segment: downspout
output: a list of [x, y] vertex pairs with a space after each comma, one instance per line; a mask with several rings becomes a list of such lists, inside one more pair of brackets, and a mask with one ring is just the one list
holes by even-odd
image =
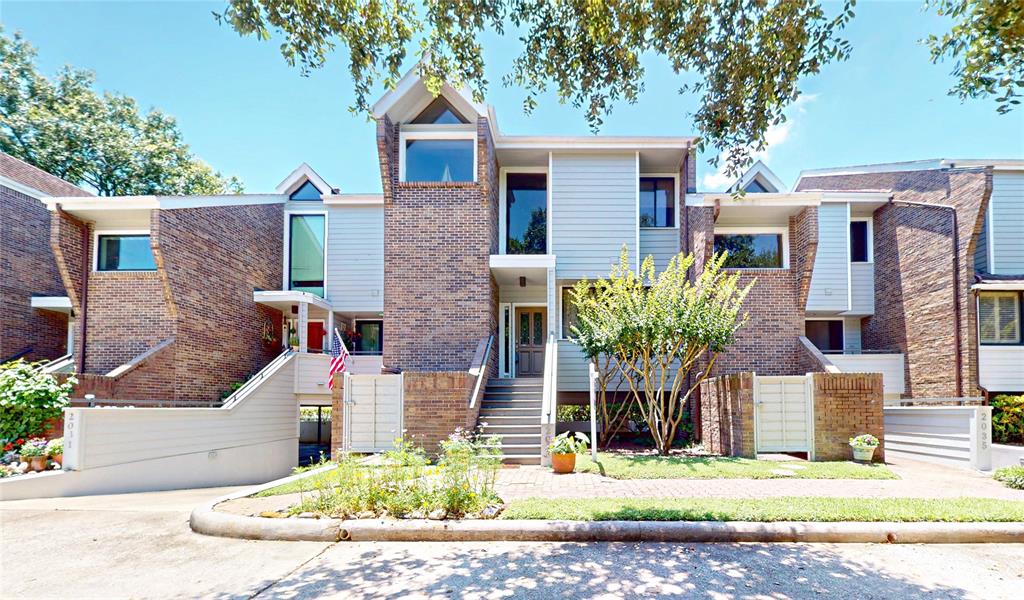
[[956, 388], [958, 397], [963, 397], [962, 370], [963, 372], [962, 357], [960, 290], [960, 271], [959, 267], [960, 261], [957, 212], [955, 206], [944, 204], [934, 204], [902, 200], [898, 200], [891, 196], [888, 201], [890, 205], [900, 204], [904, 205], [946, 210], [950, 211], [952, 223], [953, 271], [954, 284], [953, 289], [953, 309], [954, 319]]

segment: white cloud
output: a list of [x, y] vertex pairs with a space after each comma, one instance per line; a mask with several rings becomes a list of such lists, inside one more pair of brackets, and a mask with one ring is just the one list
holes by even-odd
[[[806, 113], [806, 104], [817, 100], [818, 94], [806, 94], [800, 96], [787, 111], [787, 120], [781, 124], [769, 126], [765, 133], [765, 147], [759, 151], [752, 151], [751, 156], [754, 161], [760, 160], [768, 165], [772, 151], [786, 142], [799, 115]], [[719, 163], [717, 171], [705, 174], [703, 178], [703, 191], [723, 191], [738, 178], [725, 173], [728, 153], [724, 152], [719, 155]]]

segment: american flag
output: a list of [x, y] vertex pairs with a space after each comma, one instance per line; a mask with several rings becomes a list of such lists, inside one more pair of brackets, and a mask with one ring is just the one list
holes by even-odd
[[350, 355], [336, 328], [333, 333], [330, 354], [332, 358], [330, 364], [329, 371], [328, 386], [333, 388], [334, 374], [346, 371], [348, 360]]

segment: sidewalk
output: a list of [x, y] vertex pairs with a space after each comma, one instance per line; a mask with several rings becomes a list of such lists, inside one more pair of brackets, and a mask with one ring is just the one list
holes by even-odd
[[900, 480], [724, 479], [700, 480], [686, 479], [617, 480], [593, 474], [575, 473], [567, 475], [556, 475], [548, 468], [528, 466], [500, 470], [497, 481], [497, 492], [506, 501], [533, 497], [556, 498], [581, 498], [604, 497], [638, 498], [706, 497], [752, 498], [788, 496], [843, 497], [899, 497], [932, 498], [973, 497], [1024, 501], [1024, 491], [1010, 489], [984, 475], [968, 470], [903, 459], [897, 459], [887, 464]]

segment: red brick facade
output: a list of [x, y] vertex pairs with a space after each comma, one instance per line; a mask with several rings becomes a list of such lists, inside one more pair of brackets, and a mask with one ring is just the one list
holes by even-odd
[[378, 122], [377, 138], [384, 180], [385, 207], [384, 250], [385, 273], [384, 318], [387, 330], [383, 352], [384, 365], [409, 371], [456, 371], [468, 369], [479, 340], [497, 331], [496, 286], [490, 273], [489, 256], [497, 250], [497, 167], [487, 119], [480, 118], [477, 124], [477, 183], [407, 183], [399, 181], [398, 148], [399, 133], [397, 127], [385, 118]]
[[[725, 374], [752, 371], [760, 375], [788, 375], [801, 374], [802, 352], [797, 339], [804, 334], [804, 315], [817, 245], [817, 208], [809, 207], [789, 218], [789, 269], [745, 269], [741, 271], [741, 285], [757, 280], [743, 305], [750, 318], [737, 333], [736, 341], [727, 351], [718, 356], [713, 374]], [[714, 209], [707, 207], [689, 207], [688, 212], [692, 251], [695, 255], [696, 272], [700, 271], [713, 252], [714, 232]]]
[[883, 382], [881, 373], [813, 373], [814, 447], [816, 460], [849, 460], [852, 456], [849, 439], [861, 434], [871, 434], [881, 442], [873, 457], [875, 461], [884, 462]]
[[700, 405], [700, 436], [704, 449], [712, 453], [729, 456], [755, 457], [753, 383], [755, 378], [752, 373], [747, 372], [713, 378], [701, 382], [700, 393], [701, 398]]
[[[76, 394], [107, 392], [118, 398], [215, 402], [229, 386], [260, 369], [279, 352], [278, 344], [263, 343], [263, 331], [281, 331], [281, 313], [255, 304], [252, 291], [280, 287], [283, 219], [283, 204], [208, 207], [151, 211], [150, 233], [157, 270], [152, 272], [96, 272], [86, 260], [92, 255], [92, 226], [60, 211], [52, 218], [51, 243], [76, 315], [76, 341], [77, 372], [88, 374]], [[106, 385], [95, 380], [170, 339], [174, 342], [160, 352], [159, 360], [147, 359]]]
[[[887, 190], [896, 200], [955, 206], [958, 222], [959, 274], [953, 272], [952, 225], [951, 210], [895, 204], [877, 209], [874, 214], [875, 314], [863, 320], [863, 344], [866, 348], [894, 350], [906, 354], [906, 395], [915, 397], [977, 395], [976, 308], [969, 289], [974, 277], [974, 254], [991, 193], [992, 175], [989, 169], [936, 169], [930, 170], [842, 175], [803, 178], [798, 190]], [[953, 285], [959, 285], [960, 324], [962, 368], [962, 394], [956, 384], [956, 350]]]
[[67, 316], [58, 312], [38, 310], [31, 307], [31, 296], [65, 296], [66, 292], [49, 245], [50, 213], [37, 196], [90, 196], [87, 192], [21, 161], [0, 152], [0, 175], [19, 189], [0, 183], [0, 361], [23, 353], [26, 360], [53, 359], [65, 354], [67, 346]]

